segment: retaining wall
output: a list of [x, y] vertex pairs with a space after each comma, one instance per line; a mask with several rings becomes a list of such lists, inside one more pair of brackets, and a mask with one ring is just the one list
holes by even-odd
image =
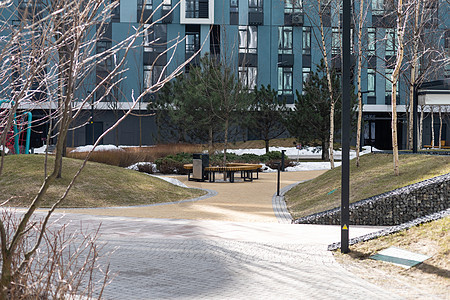
[[[371, 225], [388, 226], [397, 225], [434, 213], [450, 208], [450, 173], [433, 178], [379, 195], [357, 202], [350, 204], [350, 224], [357, 225]], [[300, 224], [325, 224], [340, 225], [340, 208], [333, 209], [301, 218], [293, 221], [293, 223]]]

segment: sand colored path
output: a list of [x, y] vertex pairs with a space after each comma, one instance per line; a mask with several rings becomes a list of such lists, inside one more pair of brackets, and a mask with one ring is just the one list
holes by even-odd
[[[276, 173], [260, 173], [259, 179], [252, 182], [237, 182], [233, 183], [223, 182], [212, 183], [187, 181], [187, 176], [173, 176], [187, 185], [187, 186], [207, 189], [217, 191], [217, 195], [209, 198], [193, 202], [188, 202], [155, 206], [118, 208], [92, 209], [62, 209], [59, 211], [65, 211], [69, 213], [80, 213], [94, 215], [151, 218], [178, 219], [211, 220], [241, 222], [277, 222], [272, 206], [272, 197], [276, 192]], [[297, 182], [314, 178], [326, 171], [319, 171], [287, 172], [281, 173], [281, 188]]]

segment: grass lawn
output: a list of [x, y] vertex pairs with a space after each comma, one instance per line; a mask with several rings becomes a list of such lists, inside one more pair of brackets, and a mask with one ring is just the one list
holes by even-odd
[[[355, 159], [350, 161], [351, 166], [350, 173], [350, 202], [355, 202], [364, 199], [427, 179], [443, 174], [450, 173], [450, 156], [412, 155], [400, 155], [400, 176], [393, 175], [393, 159], [391, 154], [368, 154], [361, 156], [361, 165], [357, 168], [355, 164]], [[339, 167], [325, 173], [317, 178], [299, 185], [289, 191], [286, 195], [287, 206], [294, 218], [298, 218], [340, 206], [341, 191], [340, 187], [341, 181], [341, 168]]]
[[[175, 186], [164, 181], [138, 172], [104, 164], [89, 162], [83, 171], [61, 207], [98, 207], [117, 206], [140, 205], [175, 201], [197, 197], [204, 194], [204, 191], [183, 188]], [[4, 171], [0, 177], [0, 184], [1, 202], [14, 197], [8, 206], [27, 206], [39, 189], [44, 177], [44, 155], [11, 155], [5, 157]], [[49, 188], [43, 206], [47, 207], [63, 194], [67, 185], [82, 163], [81, 160], [64, 158], [62, 178], [56, 180], [53, 186]], [[49, 155], [49, 171], [53, 165], [54, 158]]]
[[[448, 299], [450, 288], [450, 216], [442, 219], [421, 225], [387, 236], [350, 246], [350, 254], [342, 254], [338, 251], [333, 252], [336, 260], [353, 273], [375, 284], [390, 290], [408, 299]], [[368, 257], [391, 246], [426, 255], [432, 256], [421, 264], [408, 269], [404, 269], [386, 262], [375, 261]]]

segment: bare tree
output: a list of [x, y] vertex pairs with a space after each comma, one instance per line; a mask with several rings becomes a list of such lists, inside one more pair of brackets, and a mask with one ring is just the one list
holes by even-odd
[[356, 40], [357, 44], [355, 48], [357, 49], [357, 92], [358, 110], [357, 123], [356, 146], [356, 166], [359, 167], [360, 163], [361, 134], [363, 105], [362, 102], [362, 88], [361, 81], [362, 73], [363, 51], [363, 30], [365, 26], [368, 9], [368, 4], [364, 0], [360, 0], [360, 4], [357, 18], [355, 18], [355, 23], [358, 27], [356, 34], [357, 36]]
[[[89, 153], [61, 196], [54, 202], [37, 229], [38, 234], [34, 240], [29, 240], [29, 245], [22, 256], [18, 257], [18, 249], [30, 228], [37, 225], [30, 223], [35, 212], [40, 206], [49, 188], [56, 179], [61, 166], [65, 143], [68, 131], [73, 120], [81, 114], [83, 108], [88, 107], [94, 95], [102, 89], [107, 82], [111, 83], [96, 100], [97, 103], [104, 100], [120, 82], [117, 78], [122, 74], [125, 61], [129, 52], [136, 44], [137, 38], [143, 34], [143, 24], [138, 25], [127, 38], [102, 51], [96, 50], [96, 43], [101, 39], [105, 24], [109, 21], [112, 9], [118, 5], [118, 0], [110, 3], [93, 0], [49, 0], [47, 1], [27, 1], [19, 10], [23, 13], [20, 24], [17, 29], [2, 35], [2, 42], [5, 46], [0, 55], [0, 80], [6, 87], [0, 92], [4, 95], [12, 95], [12, 105], [4, 115], [6, 119], [6, 126], [11, 126], [14, 113], [18, 108], [27, 104], [36, 107], [52, 104], [48, 99], [56, 99], [53, 104], [57, 104], [54, 112], [57, 135], [54, 164], [43, 180], [40, 188], [25, 213], [20, 216], [16, 227], [12, 232], [5, 226], [4, 219], [0, 220], [0, 231], [2, 262], [2, 270], [0, 282], [0, 299], [7, 299], [9, 291], [13, 288], [21, 271], [29, 266], [34, 255], [44, 239], [49, 220], [54, 211], [66, 197], [89, 159]], [[94, 144], [94, 149], [103, 137], [119, 125], [131, 112], [146, 94], [157, 92], [163, 85], [181, 72], [188, 60], [175, 67], [163, 77], [158, 78], [152, 86], [137, 94], [133, 91], [130, 96], [130, 109], [111, 126], [104, 131]], [[112, 60], [112, 67], [103, 79], [95, 83], [91, 92], [85, 96], [78, 93], [87, 81], [94, 68], [108, 59]], [[15, 72], [10, 53], [17, 53], [17, 58], [20, 62], [20, 72], [16, 78], [9, 76]], [[166, 50], [176, 50], [178, 44], [185, 39], [179, 38]], [[164, 68], [173, 61], [173, 52]], [[5, 27], [8, 21], [3, 21]], [[2, 142], [5, 135], [3, 131]]]

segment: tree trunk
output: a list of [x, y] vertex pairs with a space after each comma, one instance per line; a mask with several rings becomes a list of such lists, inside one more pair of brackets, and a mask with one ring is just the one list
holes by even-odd
[[[12, 281], [12, 256], [11, 254], [8, 250], [7, 253], [2, 253], [2, 270], [0, 284], [0, 300], [4, 300], [8, 299], [8, 291], [10, 290], [10, 286]], [[1, 243], [5, 242], [7, 241], [1, 241], [3, 242]]]
[[269, 139], [265, 139], [265, 148], [266, 154], [269, 153], [269, 144], [270, 140]]
[[326, 139], [322, 140], [322, 160], [325, 161], [329, 161], [329, 146], [328, 141], [329, 140]]
[[399, 159], [398, 152], [397, 129], [397, 113], [396, 100], [397, 86], [398, 82], [403, 59], [404, 51], [404, 47], [403, 40], [404, 36], [403, 19], [403, 1], [399, 0], [397, 8], [397, 32], [398, 50], [396, 62], [391, 78], [392, 82], [392, 104], [391, 102], [392, 110], [392, 121], [391, 125], [392, 129], [392, 139], [393, 155], [394, 173], [397, 177], [399, 174]]
[[[317, 0], [318, 4], [320, 25], [320, 30], [322, 46], [321, 49], [326, 69], [328, 89], [330, 96], [330, 124], [329, 147], [326, 148], [333, 149], [334, 137], [334, 101], [332, 84], [331, 77], [331, 70], [330, 70], [327, 58], [327, 47], [325, 39], [322, 10], [321, 5], [321, 0]], [[333, 152], [329, 150], [328, 156], [332, 170], [334, 167], [334, 161]], [[324, 151], [326, 150], [322, 149]]]
[[334, 135], [334, 112], [335, 104], [333, 101], [330, 106], [330, 131], [329, 148], [327, 152], [329, 153], [329, 156], [330, 166], [332, 170], [334, 167], [334, 158], [333, 151], [334, 145], [333, 147]]
[[226, 166], [226, 153], [228, 145], [228, 132], [229, 122], [229, 118], [227, 118], [225, 119], [224, 128], [224, 142], [223, 159], [223, 166]]
[[410, 93], [409, 98], [410, 99], [408, 112], [409, 116], [408, 127], [408, 149], [412, 150], [413, 140], [413, 109], [416, 104], [414, 101], [414, 87], [416, 83], [417, 79], [418, 52], [419, 46], [419, 42], [420, 34], [419, 29], [420, 1], [417, 0], [415, 9], [414, 30], [413, 52], [413, 56], [411, 65], [410, 84], [409, 89]]
[[396, 99], [396, 95], [397, 83], [393, 83], [392, 88], [392, 120], [391, 124], [392, 130], [392, 139], [393, 153], [394, 173], [397, 177], [399, 174], [399, 156], [398, 151], [397, 130], [397, 120]]
[[208, 140], [209, 154], [212, 154], [213, 148], [213, 129], [211, 125], [208, 129], [208, 134], [209, 138]]
[[356, 166], [359, 167], [360, 165], [360, 154], [361, 142], [362, 114], [363, 106], [362, 102], [361, 83], [362, 61], [362, 33], [364, 17], [364, 0], [360, 0], [359, 22], [358, 27], [358, 64], [357, 68], [358, 68], [357, 82], [358, 90], [357, 94], [358, 100], [358, 117], [357, 124], [356, 147]]

